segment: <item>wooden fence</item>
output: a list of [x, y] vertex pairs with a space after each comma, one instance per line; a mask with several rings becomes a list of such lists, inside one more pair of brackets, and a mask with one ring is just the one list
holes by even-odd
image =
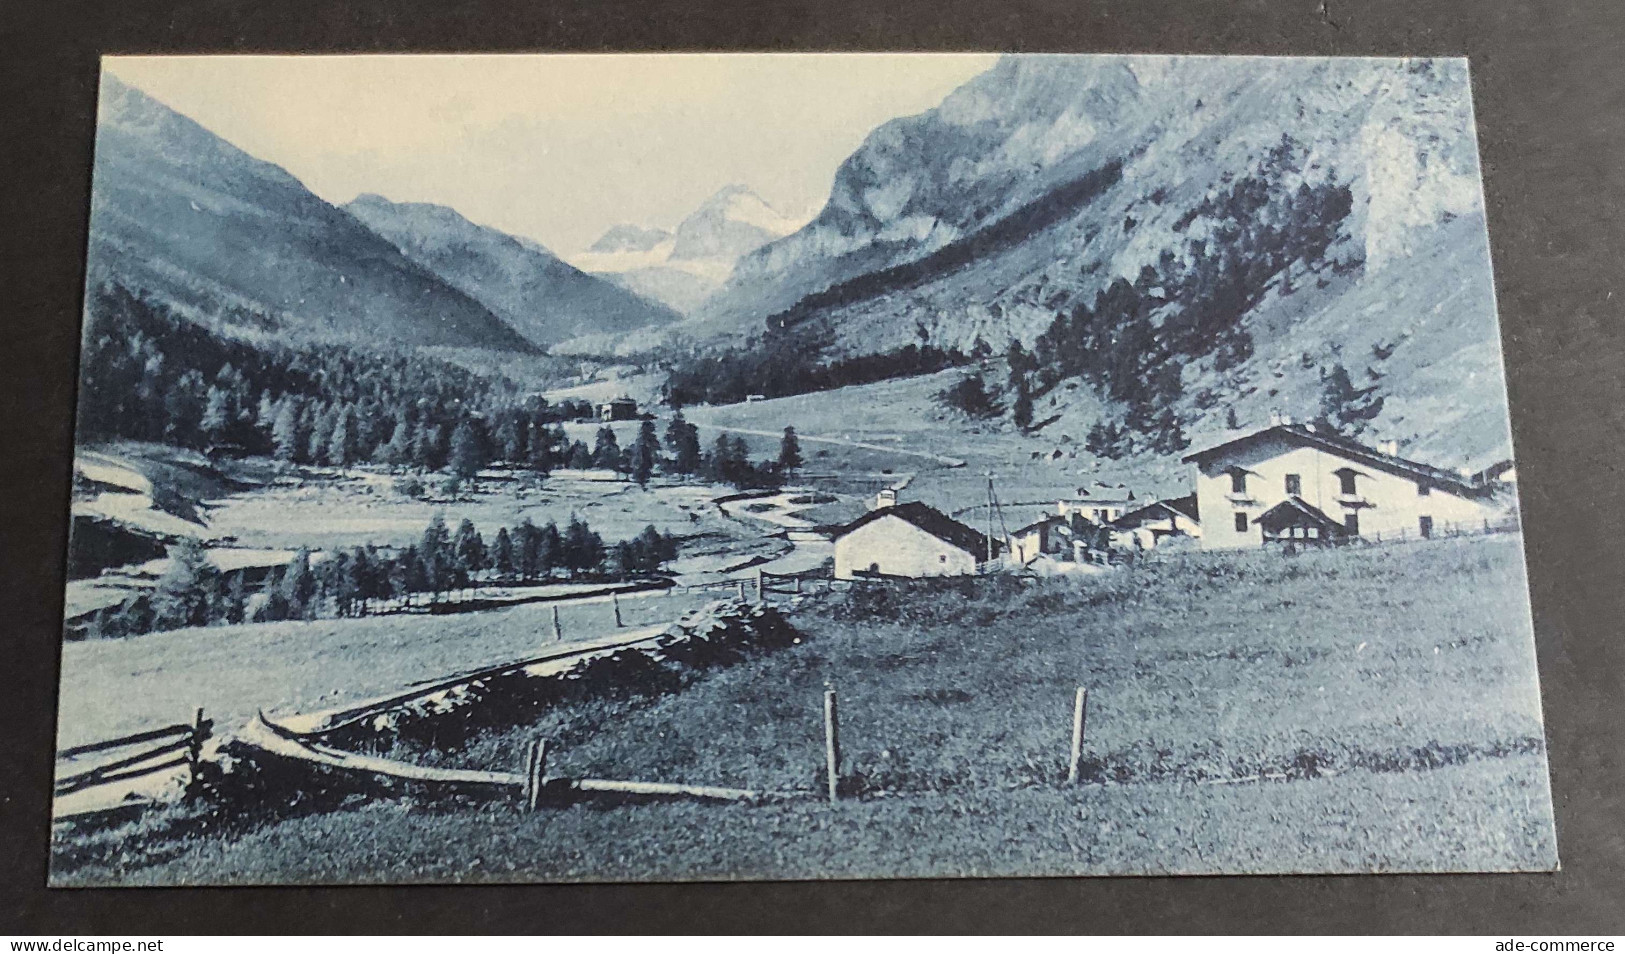
[[102, 753], [113, 753], [156, 742], [155, 746], [102, 763], [83, 771], [56, 778], [53, 793], [59, 797], [102, 785], [139, 778], [184, 766], [188, 768], [190, 779], [195, 781], [203, 744], [209, 738], [213, 725], [199, 708], [193, 722], [176, 724], [123, 737], [59, 750], [58, 761], [74, 761]]

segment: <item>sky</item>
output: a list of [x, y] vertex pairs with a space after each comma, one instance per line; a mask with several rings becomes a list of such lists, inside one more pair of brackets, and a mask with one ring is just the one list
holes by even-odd
[[885, 120], [927, 110], [958, 85], [991, 67], [996, 57], [978, 54], [762, 54], [450, 56], [123, 56], [105, 58], [105, 69], [257, 157], [280, 165], [329, 202], [343, 203], [366, 191], [394, 200], [447, 204], [476, 222], [537, 240], [563, 255], [577, 254], [611, 226], [622, 222], [670, 228], [721, 187], [744, 183], [782, 213], [810, 217], [823, 206], [839, 164]]

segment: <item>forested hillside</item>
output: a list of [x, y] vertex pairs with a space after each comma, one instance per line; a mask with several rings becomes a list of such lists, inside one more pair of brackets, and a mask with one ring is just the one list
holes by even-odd
[[[824, 211], [803, 229], [748, 256], [687, 330], [706, 345], [703, 360], [678, 362], [676, 380], [694, 378], [693, 367], [759, 368], [752, 391], [799, 381], [818, 388], [841, 363], [912, 347], [959, 355], [1012, 355], [1014, 367], [983, 375], [993, 403], [1020, 430], [1083, 433], [1096, 424], [1117, 434], [1112, 453], [1173, 453], [1198, 432], [1259, 423], [1272, 410], [1313, 418], [1334, 376], [1377, 410], [1361, 426], [1448, 459], [1481, 459], [1510, 449], [1465, 63], [1457, 60], [1270, 60], [1267, 65], [1220, 58], [1011, 57], [949, 95], [938, 108], [881, 126], [841, 168]], [[1072, 401], [1059, 383], [1082, 380], [1092, 387], [1090, 401]], [[808, 373], [796, 373], [760, 355], [803, 356]]]
[[289, 461], [340, 466], [369, 461], [435, 470], [454, 463], [465, 469], [497, 457], [549, 467], [563, 439], [546, 426], [591, 413], [586, 405], [550, 405], [503, 380], [488, 378], [406, 349], [361, 349], [333, 344], [247, 342], [215, 333], [186, 319], [165, 304], [114, 285], [94, 288], [87, 303], [77, 435], [81, 444], [120, 439], [154, 441], [194, 449], [267, 454]]
[[304, 338], [406, 346], [441, 345], [532, 352], [536, 347], [481, 304], [412, 261], [349, 214], [317, 197], [283, 169], [252, 157], [141, 92], [104, 73], [96, 142], [88, 269], [91, 286], [112, 281], [174, 302], [181, 313], [215, 324], [252, 314], [258, 322]]

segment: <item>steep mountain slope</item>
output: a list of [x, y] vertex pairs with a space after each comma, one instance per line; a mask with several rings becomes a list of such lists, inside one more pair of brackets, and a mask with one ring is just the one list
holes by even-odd
[[575, 261], [585, 270], [607, 278], [639, 294], [662, 302], [685, 314], [693, 311], [726, 280], [741, 257], [794, 231], [803, 222], [781, 214], [743, 185], [733, 184], [718, 191], [687, 216], [674, 231], [623, 224], [612, 227]]
[[366, 193], [346, 205], [345, 209], [413, 261], [481, 303], [537, 345], [545, 346], [583, 335], [621, 332], [669, 323], [680, 317], [674, 311], [566, 264], [540, 244], [472, 223], [451, 208], [425, 203], [397, 203]]
[[169, 299], [199, 319], [263, 324], [268, 319], [280, 331], [306, 336], [412, 345], [440, 345], [528, 351], [534, 347], [481, 304], [439, 280], [345, 212], [319, 199], [283, 169], [252, 157], [137, 90], [104, 73], [97, 137], [88, 262], [91, 283], [111, 280]]
[[[1276, 59], [1048, 56], [1009, 58], [948, 96], [938, 108], [879, 127], [839, 171], [827, 205], [808, 226], [741, 259], [729, 280], [681, 330], [698, 338], [787, 329], [835, 355], [883, 352], [914, 343], [1000, 351], [1013, 339], [1030, 348], [1063, 316], [1080, 307], [1100, 309], [1101, 341], [1119, 350], [1117, 331], [1140, 334], [1147, 353], [1168, 350], [1178, 328], [1186, 332], [1164, 361], [1176, 378], [1161, 389], [1189, 433], [1212, 429], [1234, 408], [1244, 420], [1276, 406], [1295, 414], [1313, 413], [1322, 373], [1337, 362], [1388, 397], [1373, 429], [1436, 453], [1477, 458], [1507, 446], [1501, 369], [1465, 63], [1457, 60]], [[1084, 422], [1069, 420], [1060, 394], [1040, 394], [1039, 423], [1049, 402], [1073, 435]], [[1133, 291], [1100, 298], [1115, 283], [1132, 283]]]

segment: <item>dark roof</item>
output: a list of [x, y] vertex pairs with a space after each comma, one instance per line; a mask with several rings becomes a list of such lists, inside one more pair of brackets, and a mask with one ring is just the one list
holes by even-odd
[[1140, 526], [1147, 517], [1156, 518], [1163, 516], [1182, 516], [1197, 522], [1197, 510], [1195, 494], [1184, 496], [1186, 497], [1157, 500], [1124, 514], [1111, 524], [1112, 527], [1123, 529]]
[[1491, 465], [1473, 475], [1472, 480], [1475, 484], [1488, 484], [1500, 480], [1516, 466], [1512, 459], [1505, 459]]
[[1291, 496], [1262, 513], [1255, 522], [1268, 532], [1273, 533], [1285, 527], [1296, 526], [1316, 526], [1333, 536], [1347, 533], [1344, 526], [1298, 496]]
[[1023, 534], [1038, 529], [1047, 525], [1069, 524], [1068, 518], [1053, 514], [1050, 514], [1019, 528], [1013, 532], [1016, 534]]
[[1166, 499], [1160, 502], [1175, 510], [1194, 521], [1200, 522], [1197, 494], [1193, 493], [1181, 497]]
[[[873, 510], [842, 528], [835, 536], [839, 538], [881, 518], [892, 516], [902, 519], [923, 531], [980, 559], [985, 559], [988, 552], [988, 538], [972, 528], [925, 504], [918, 502], [909, 502]], [[998, 541], [993, 541], [993, 553], [997, 554], [1000, 549]]]
[[1196, 451], [1182, 458], [1182, 462], [1201, 462], [1229, 448], [1268, 437], [1278, 437], [1306, 446], [1312, 446], [1351, 460], [1427, 483], [1431, 486], [1468, 497], [1485, 496], [1486, 490], [1456, 472], [1386, 454], [1342, 435], [1300, 424], [1279, 424], [1260, 429]]

